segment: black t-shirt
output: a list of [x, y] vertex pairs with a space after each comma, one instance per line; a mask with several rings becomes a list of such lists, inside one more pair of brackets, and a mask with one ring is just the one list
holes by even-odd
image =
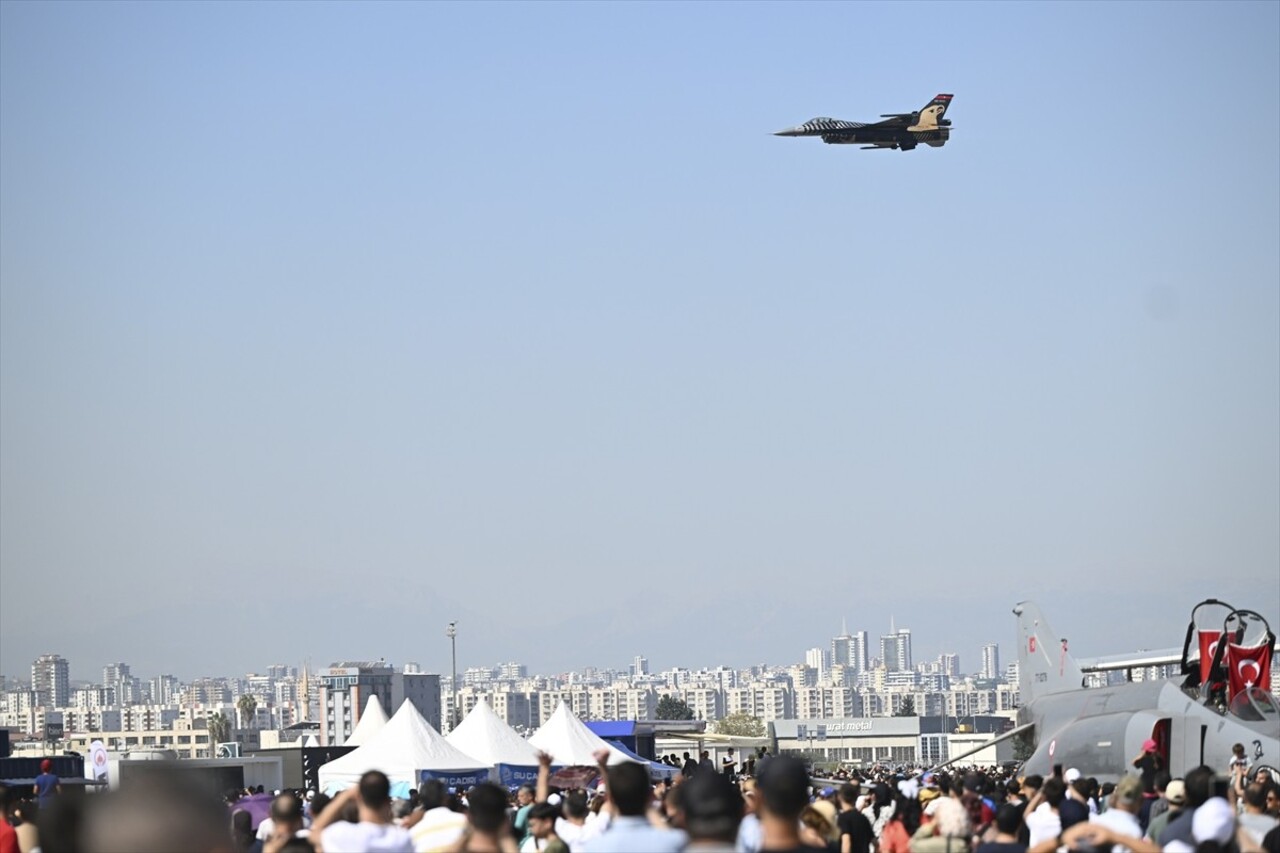
[[1158, 754], [1149, 752], [1144, 754], [1134, 763], [1134, 767], [1140, 769], [1143, 790], [1145, 794], [1151, 794], [1155, 792], [1154, 781], [1156, 773], [1163, 768], [1164, 762]]
[[847, 810], [837, 813], [837, 827], [842, 836], [847, 835], [851, 836], [850, 850], [854, 853], [867, 853], [875, 847], [876, 841], [871, 823], [863, 814], [855, 810]]
[[800, 844], [794, 847], [784, 848], [762, 848], [761, 853], [830, 853], [829, 849], [825, 847], [818, 847], [802, 844]]

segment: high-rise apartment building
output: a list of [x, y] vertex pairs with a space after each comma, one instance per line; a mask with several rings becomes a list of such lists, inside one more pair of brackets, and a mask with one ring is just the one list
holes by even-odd
[[50, 708], [68, 706], [70, 698], [69, 661], [56, 654], [45, 654], [36, 659], [32, 665], [32, 690], [36, 695], [36, 706]]
[[866, 631], [856, 631], [852, 634], [851, 651], [851, 666], [858, 672], [863, 672], [870, 669], [870, 661], [868, 643], [868, 636]]
[[392, 684], [393, 668], [384, 661], [372, 662], [342, 661], [331, 664], [329, 668], [319, 672], [321, 717], [320, 738], [322, 746], [342, 746], [355, 729], [371, 695], [377, 695], [380, 703], [389, 716], [397, 710], [392, 700]]
[[431, 725], [440, 729], [442, 717], [441, 677], [437, 674], [396, 672], [392, 665], [382, 660], [375, 662], [337, 662], [319, 673], [320, 689], [320, 745], [342, 745], [355, 729], [371, 695], [376, 695], [388, 716], [393, 715], [407, 699]]
[[638, 655], [633, 659], [630, 669], [630, 675], [634, 677], [642, 676], [650, 674], [648, 658]]
[[506, 662], [498, 665], [495, 675], [498, 680], [513, 681], [527, 678], [527, 669], [526, 665], [515, 662]]
[[807, 650], [805, 654], [805, 665], [816, 672], [817, 683], [821, 684], [825, 681], [828, 673], [827, 656], [825, 650], [816, 647]]
[[131, 674], [129, 665], [121, 662], [106, 665], [103, 670], [103, 687], [109, 691], [109, 704], [120, 705], [132, 704], [140, 700], [141, 696], [136, 681]]
[[939, 656], [939, 672], [949, 678], [958, 678], [960, 675], [959, 660], [958, 654], [952, 653], [944, 653]]
[[903, 671], [912, 669], [911, 633], [909, 628], [901, 628], [881, 636], [881, 657], [886, 671]]
[[843, 622], [840, 636], [833, 637], [831, 642], [830, 661], [831, 666], [841, 666], [850, 667], [854, 666], [853, 659], [853, 643], [854, 639], [848, 632]]
[[982, 651], [982, 661], [981, 676], [985, 679], [995, 679], [999, 678], [1001, 674], [998, 644], [990, 643], [983, 646]]

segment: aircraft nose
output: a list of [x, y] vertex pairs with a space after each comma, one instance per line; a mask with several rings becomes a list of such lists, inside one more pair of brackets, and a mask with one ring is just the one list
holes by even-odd
[[801, 126], [787, 128], [779, 131], [772, 134], [778, 136], [791, 137], [803, 135], [805, 133], [805, 129]]

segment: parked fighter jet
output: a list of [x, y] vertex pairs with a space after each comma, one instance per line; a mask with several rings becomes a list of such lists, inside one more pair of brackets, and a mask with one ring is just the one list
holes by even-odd
[[866, 149], [889, 149], [912, 150], [922, 143], [931, 147], [941, 147], [948, 141], [952, 123], [943, 117], [952, 99], [952, 94], [939, 94], [919, 111], [902, 114], [884, 114], [881, 121], [873, 123], [861, 123], [822, 117], [812, 119], [804, 124], [774, 133], [779, 136], [820, 136], [827, 144], [860, 144]]
[[[1018, 624], [1020, 709], [1017, 726], [994, 740], [1029, 736], [1035, 747], [1019, 773], [1049, 775], [1056, 766], [1075, 768], [1102, 781], [1114, 781], [1128, 772], [1147, 741], [1154, 741], [1165, 766], [1175, 778], [1202, 764], [1224, 769], [1234, 743], [1244, 744], [1255, 769], [1268, 766], [1274, 779], [1280, 763], [1280, 704], [1268, 690], [1275, 637], [1263, 617], [1253, 611], [1239, 610], [1211, 598], [1194, 608], [1181, 658], [1181, 675], [1172, 679], [1087, 688], [1080, 668], [1068, 650], [1068, 641], [1052, 631], [1035, 603], [1021, 602], [1014, 609]], [[1197, 613], [1209, 605], [1229, 612], [1224, 622], [1197, 623]], [[958, 762], [976, 749], [948, 760]]]

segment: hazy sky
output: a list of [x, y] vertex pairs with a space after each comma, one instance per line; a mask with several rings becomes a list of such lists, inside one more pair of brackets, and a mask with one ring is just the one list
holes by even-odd
[[[0, 3], [0, 673], [24, 676], [42, 651], [69, 657], [73, 678], [98, 679], [104, 662], [126, 660], [140, 675], [260, 672], [269, 663], [381, 657], [447, 669], [446, 621], [459, 619], [459, 667], [519, 659], [541, 673], [648, 657], [654, 667], [793, 662], [848, 624], [877, 636], [895, 622], [913, 629], [918, 660], [953, 649], [969, 671], [986, 641], [1014, 655], [1012, 603], [1034, 598], [1081, 655], [1178, 645], [1191, 606], [1211, 595], [1280, 615], [1280, 3], [161, 4]], [[937, 92], [953, 92], [954, 138], [945, 148], [870, 152], [770, 134], [821, 114], [860, 121], [921, 107]]]

